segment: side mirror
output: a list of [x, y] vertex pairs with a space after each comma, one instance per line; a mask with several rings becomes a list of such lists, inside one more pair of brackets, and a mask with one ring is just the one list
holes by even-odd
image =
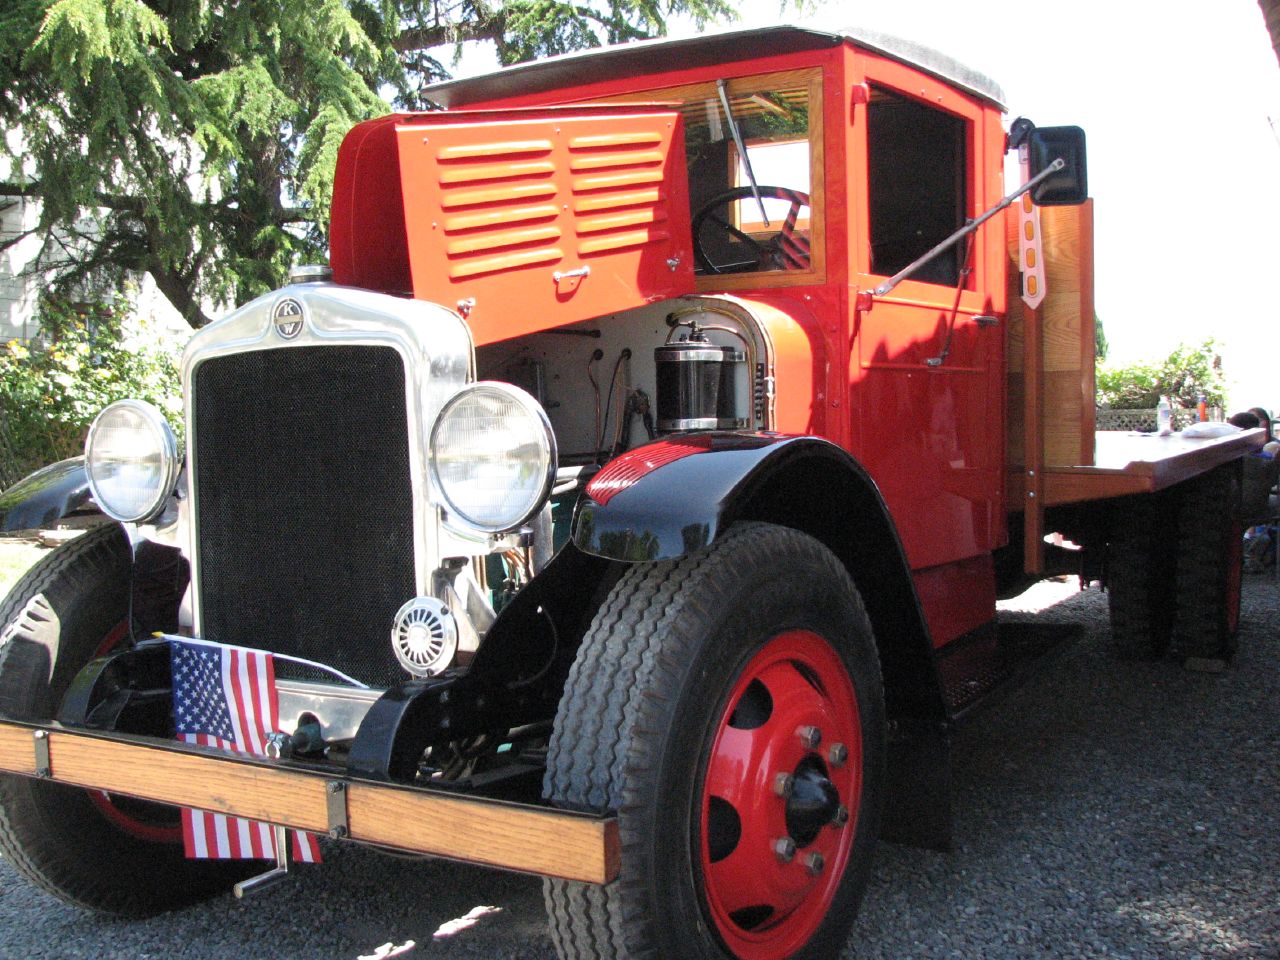
[[1031, 176], [1037, 175], [1059, 158], [1065, 161], [1065, 167], [1035, 187], [1032, 192], [1032, 200], [1039, 206], [1076, 205], [1083, 203], [1088, 197], [1085, 135], [1083, 130], [1076, 126], [1038, 127], [1030, 132], [1029, 139]]

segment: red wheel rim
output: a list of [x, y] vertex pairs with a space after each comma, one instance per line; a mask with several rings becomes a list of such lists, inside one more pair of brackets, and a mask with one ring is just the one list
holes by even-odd
[[[167, 808], [159, 807], [126, 797], [118, 797], [102, 791], [86, 790], [86, 795], [103, 816], [124, 832], [144, 840], [161, 843], [178, 843], [182, 841], [181, 820], [176, 820]], [[108, 633], [94, 654], [95, 658], [105, 656], [116, 648], [129, 634], [129, 623], [125, 618]], [[160, 821], [147, 818], [149, 813], [159, 813], [164, 819]]]
[[862, 782], [862, 741], [856, 694], [845, 665], [827, 641], [811, 631], [796, 630], [774, 637], [749, 660], [734, 686], [719, 722], [707, 766], [700, 802], [700, 860], [703, 892], [715, 927], [732, 954], [745, 960], [772, 960], [794, 954], [814, 935], [831, 905], [848, 861], [856, 829]]

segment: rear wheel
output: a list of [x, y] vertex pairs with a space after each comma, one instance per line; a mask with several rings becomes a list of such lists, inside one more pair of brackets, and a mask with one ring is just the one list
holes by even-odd
[[862, 602], [841, 563], [817, 541], [796, 531], [760, 524], [738, 525], [712, 547], [680, 560], [632, 567], [610, 594], [587, 633], [567, 684], [551, 739], [544, 793], [558, 805], [618, 814], [623, 853], [619, 879], [602, 887], [548, 879], [544, 888], [554, 943], [564, 960], [653, 956], [773, 958], [836, 955], [846, 938], [865, 884], [878, 827], [883, 786], [884, 708], [877, 654]]
[[1241, 521], [1239, 463], [1228, 463], [1180, 485], [1177, 516], [1178, 541], [1176, 579], [1176, 614], [1171, 645], [1173, 654], [1181, 659], [1228, 660], [1235, 652], [1240, 610], [1243, 530]]
[[1173, 534], [1176, 519], [1174, 502], [1164, 494], [1153, 494], [1132, 498], [1116, 511], [1107, 547], [1105, 577], [1108, 592], [1113, 652], [1121, 659], [1152, 659], [1161, 655], [1168, 647], [1175, 614], [1174, 599], [1177, 542]]
[[[0, 777], [0, 850], [18, 871], [47, 891], [73, 904], [109, 913], [138, 916], [159, 912], [209, 895], [244, 874], [244, 865], [185, 860], [175, 810], [54, 783], [8, 775]], [[0, 713], [20, 720], [51, 720], [72, 678], [90, 659], [128, 641], [131, 551], [123, 531], [112, 523], [86, 533], [48, 554], [16, 584], [0, 607]], [[170, 582], [167, 604], [159, 602], [163, 587], [148, 583], [145, 607], [154, 612], [167, 608], [176, 616], [178, 584]], [[165, 622], [152, 622], [141, 627], [167, 627]]]

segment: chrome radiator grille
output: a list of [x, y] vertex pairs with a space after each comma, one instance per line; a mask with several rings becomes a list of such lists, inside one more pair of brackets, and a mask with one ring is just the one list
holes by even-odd
[[[271, 650], [330, 664], [371, 685], [384, 686], [404, 677], [388, 641], [393, 615], [415, 593], [413, 511], [404, 367], [398, 352], [386, 346], [297, 346], [208, 358], [196, 368], [192, 384], [197, 580], [201, 635], [212, 640]], [[277, 661], [277, 675], [322, 680], [320, 674]]]

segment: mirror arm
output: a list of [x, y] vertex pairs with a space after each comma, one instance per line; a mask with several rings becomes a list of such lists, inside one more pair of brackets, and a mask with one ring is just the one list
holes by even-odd
[[1066, 164], [1063, 159], [1057, 158], [1038, 175], [1030, 179], [1018, 189], [1004, 198], [976, 219], [967, 224], [939, 243], [926, 253], [871, 291], [875, 297], [883, 297], [891, 291], [902, 281], [959, 241], [970, 234], [992, 217], [1009, 206], [1016, 200], [1053, 174], [1064, 168]]
[[717, 79], [717, 89], [721, 103], [725, 113], [728, 125], [739, 155], [742, 160], [746, 174], [754, 196], [757, 202], [764, 226], [768, 229], [771, 225], [764, 208], [763, 202], [750, 160], [736, 122], [732, 113], [727, 93], [726, 81], [722, 79]]

